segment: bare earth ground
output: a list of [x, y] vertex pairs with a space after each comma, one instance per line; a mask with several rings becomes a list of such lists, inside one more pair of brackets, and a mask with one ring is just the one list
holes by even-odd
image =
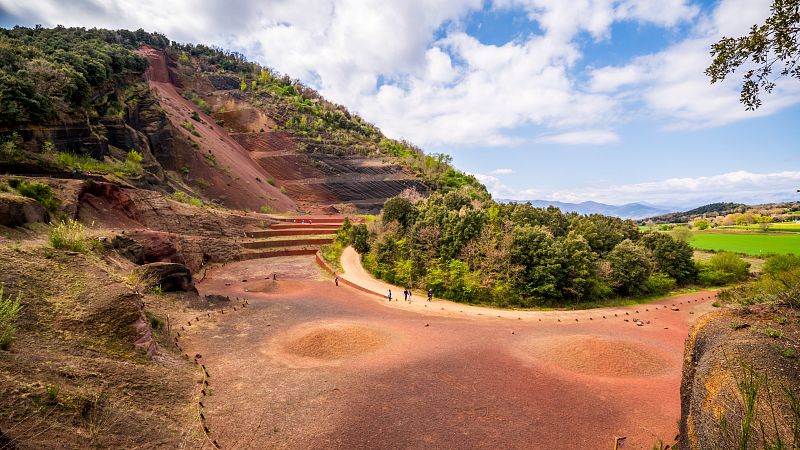
[[[429, 304], [418, 294], [412, 303], [393, 302], [344, 286], [337, 287], [316, 265], [312, 256], [238, 262], [209, 270], [198, 288], [203, 293], [221, 293], [250, 300], [248, 308], [202, 321], [181, 339], [191, 354], [199, 354], [210, 374], [208, 396], [204, 401], [208, 428], [222, 448], [612, 448], [614, 436], [627, 436], [626, 448], [649, 448], [660, 439], [670, 442], [675, 437], [680, 410], [679, 387], [684, 342], [690, 322], [710, 308], [711, 292], [703, 292], [634, 307], [568, 312], [501, 311], [436, 300]], [[646, 322], [643, 327], [633, 324], [634, 316]], [[276, 270], [279, 281], [266, 280]]]

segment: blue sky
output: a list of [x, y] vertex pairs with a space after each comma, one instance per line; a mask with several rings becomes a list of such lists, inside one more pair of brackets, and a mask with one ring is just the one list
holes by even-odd
[[614, 204], [642, 201], [673, 206], [693, 206], [713, 201], [762, 202], [795, 198], [800, 182], [800, 82], [786, 79], [757, 112], [746, 112], [738, 102], [738, 76], [712, 86], [702, 72], [710, 61], [709, 46], [723, 35], [739, 35], [768, 16], [770, 0], [576, 0], [493, 0], [386, 1], [372, 0], [178, 1], [166, 3], [153, 0], [105, 2], [98, 0], [0, 0], [0, 26], [36, 24], [158, 30], [179, 41], [208, 43], [243, 52], [251, 58], [304, 81], [381, 127], [389, 136], [409, 139], [428, 151], [451, 153], [458, 168], [477, 175], [498, 198], [574, 201], [594, 200]]

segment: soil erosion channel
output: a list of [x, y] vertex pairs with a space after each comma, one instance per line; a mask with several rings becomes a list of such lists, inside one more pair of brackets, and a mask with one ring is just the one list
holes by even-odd
[[249, 300], [248, 306], [234, 313], [217, 315], [192, 327], [183, 340], [192, 355], [198, 354], [210, 374], [208, 395], [204, 400], [206, 423], [221, 448], [612, 448], [614, 436], [627, 436], [626, 448], [649, 448], [660, 439], [673, 440], [680, 412], [679, 387], [683, 347], [689, 324], [709, 309], [713, 293], [701, 292], [646, 305], [571, 312], [524, 313], [516, 317], [487, 308], [464, 308], [446, 301], [427, 302], [418, 294], [410, 305], [401, 300], [389, 306], [385, 299], [343, 285], [336, 287], [330, 277], [317, 266], [312, 255], [242, 261], [211, 269], [199, 286], [201, 294], [216, 293]]

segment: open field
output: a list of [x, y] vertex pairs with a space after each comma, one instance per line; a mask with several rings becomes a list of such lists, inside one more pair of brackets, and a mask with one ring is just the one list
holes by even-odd
[[755, 233], [733, 232], [729, 233], [711, 232], [693, 232], [690, 244], [695, 248], [705, 250], [728, 251], [756, 256], [763, 256], [771, 253], [786, 254], [791, 253], [800, 254], [800, 235], [769, 233]]

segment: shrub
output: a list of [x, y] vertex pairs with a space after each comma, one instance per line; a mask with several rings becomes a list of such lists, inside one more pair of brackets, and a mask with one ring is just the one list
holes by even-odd
[[775, 255], [768, 258], [763, 267], [764, 273], [775, 275], [781, 272], [785, 272], [795, 268], [800, 267], [800, 256], [792, 254], [784, 254], [780, 255]]
[[199, 122], [201, 119], [199, 115], [196, 111], [192, 111], [192, 112], [190, 115], [191, 119], [192, 119]]
[[49, 239], [50, 244], [55, 248], [78, 252], [86, 252], [90, 247], [90, 238], [87, 236], [83, 225], [76, 221], [70, 219], [63, 221], [53, 226], [50, 232]]
[[266, 205], [260, 207], [260, 212], [266, 214], [268, 214], [272, 212], [272, 208], [270, 206]]
[[20, 195], [34, 199], [47, 209], [54, 212], [58, 210], [60, 206], [60, 202], [54, 195], [50, 186], [46, 184], [38, 182], [34, 182], [18, 179], [13, 179], [8, 182]]
[[676, 280], [665, 273], [657, 272], [652, 274], [645, 280], [644, 284], [645, 290], [651, 293], [658, 294], [667, 292], [673, 289], [676, 284]]
[[734, 280], [740, 280], [746, 278], [749, 272], [750, 263], [746, 262], [742, 258], [735, 254], [730, 252], [723, 252], [715, 254], [709, 261], [709, 265], [714, 269], [730, 273]]
[[4, 286], [0, 284], [0, 349], [4, 350], [8, 350], [15, 337], [16, 331], [16, 322], [20, 316], [22, 307], [20, 302], [21, 292], [18, 292], [14, 299], [10, 293], [7, 299], [4, 295]]
[[126, 154], [126, 159], [122, 166], [122, 172], [126, 175], [132, 176], [141, 174], [143, 170], [141, 164], [143, 157], [141, 153], [135, 150], [131, 150]]
[[699, 265], [698, 280], [699, 284], [706, 286], [719, 286], [724, 285], [734, 280], [733, 275], [722, 270], [715, 269], [706, 264]]

